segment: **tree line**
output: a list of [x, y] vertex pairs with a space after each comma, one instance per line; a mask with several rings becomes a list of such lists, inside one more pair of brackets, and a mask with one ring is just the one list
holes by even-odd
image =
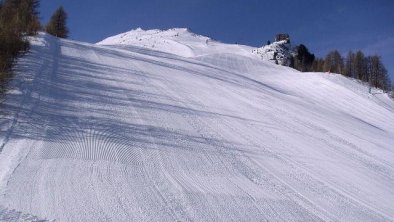
[[325, 72], [336, 73], [368, 83], [372, 87], [380, 88], [385, 91], [390, 91], [392, 87], [388, 72], [381, 60], [381, 57], [377, 55], [367, 56], [359, 49], [357, 52], [349, 51], [345, 57], [342, 56], [337, 49], [330, 52], [323, 58], [315, 58], [314, 54], [310, 53], [306, 46], [302, 45], [296, 46], [296, 56], [293, 58], [292, 67], [303, 72]]
[[6, 0], [1, 2], [0, 3], [0, 80], [3, 84], [9, 76], [7, 71], [10, 69], [19, 53], [24, 52], [29, 48], [28, 42], [25, 38], [25, 36], [36, 34], [40, 28], [40, 24], [37, 9], [40, 3], [36, 0]]
[[0, 0], [0, 95], [5, 89], [6, 83], [11, 77], [11, 73], [10, 71], [17, 57], [29, 50], [29, 43], [26, 37], [36, 35], [41, 30], [43, 30], [54, 36], [65, 38], [68, 36], [68, 30], [66, 24], [67, 15], [62, 6], [55, 12], [46, 26], [42, 27], [40, 23], [38, 8], [39, 8], [39, 0]]

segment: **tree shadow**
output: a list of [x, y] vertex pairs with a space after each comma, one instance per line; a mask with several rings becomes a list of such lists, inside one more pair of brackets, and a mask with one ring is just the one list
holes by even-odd
[[36, 216], [34, 216], [30, 214], [21, 212], [14, 209], [9, 209], [4, 207], [0, 205], [0, 221], [21, 221], [40, 222], [47, 222], [50, 220], [44, 219], [40, 219]]
[[[195, 109], [184, 106], [177, 105], [166, 96], [150, 90], [144, 81], [155, 76], [136, 70], [95, 63], [86, 58], [78, 58], [60, 54], [60, 46], [55, 42], [51, 41], [51, 50], [39, 45], [32, 48], [34, 56], [40, 53], [40, 62], [33, 57], [26, 57], [18, 67], [18, 72], [26, 74], [21, 79], [14, 82], [13, 87], [23, 93], [19, 95], [10, 95], [5, 104], [5, 110], [14, 115], [17, 120], [11, 128], [1, 127], [1, 133], [6, 134], [15, 139], [28, 139], [46, 142], [37, 157], [42, 158], [67, 158], [100, 159], [128, 163], [130, 156], [134, 156], [137, 149], [146, 149], [172, 152], [176, 150], [197, 153], [208, 152], [226, 155], [226, 153], [233, 155], [246, 145], [206, 136], [190, 134], [173, 129], [130, 121], [131, 114], [127, 110], [135, 109], [139, 112], [145, 112], [158, 113], [163, 116], [179, 115], [185, 118], [213, 118], [222, 117], [236, 119], [240, 121], [253, 121], [241, 117]], [[144, 62], [181, 70], [189, 73], [195, 71], [179, 66], [175, 66], [151, 60], [144, 60]], [[40, 70], [33, 76], [29, 76], [29, 70]], [[119, 56], [115, 50], [108, 56]], [[13, 120], [5, 117], [2, 124]], [[76, 47], [71, 43], [65, 45], [69, 48]], [[103, 51], [102, 54], [108, 55], [108, 51]], [[113, 76], [107, 74], [112, 72]]]

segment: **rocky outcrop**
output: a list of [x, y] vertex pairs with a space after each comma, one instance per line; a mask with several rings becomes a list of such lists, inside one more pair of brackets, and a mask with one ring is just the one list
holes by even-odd
[[253, 50], [253, 53], [260, 55], [263, 60], [270, 61], [277, 64], [285, 66], [290, 66], [292, 65], [292, 61], [295, 54], [294, 50], [292, 48], [289, 40], [282, 40], [280, 41], [276, 41], [270, 44], [264, 46], [260, 48]]

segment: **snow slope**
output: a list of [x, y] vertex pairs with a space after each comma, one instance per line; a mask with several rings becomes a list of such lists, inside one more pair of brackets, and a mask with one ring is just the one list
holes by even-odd
[[[302, 73], [266, 62], [244, 52], [231, 52], [231, 46], [217, 42], [204, 53], [201, 45], [190, 40], [181, 41], [179, 48], [151, 48], [113, 42], [107, 46], [58, 39], [43, 34], [32, 40], [32, 52], [20, 59], [16, 68], [17, 77], [12, 83], [12, 89], [1, 106], [0, 163], [0, 219], [13, 212], [21, 212], [11, 220], [104, 221], [376, 221], [393, 221], [394, 215], [394, 102], [378, 91], [371, 95], [365, 86], [339, 75], [319, 73]], [[35, 215], [27, 219], [20, 214]]]

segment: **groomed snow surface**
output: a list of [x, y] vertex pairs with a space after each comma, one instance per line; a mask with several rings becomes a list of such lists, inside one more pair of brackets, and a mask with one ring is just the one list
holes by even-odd
[[[376, 89], [370, 95], [366, 86], [340, 75], [320, 73], [302, 73], [261, 60], [250, 47], [224, 44], [195, 35], [184, 29], [167, 30], [155, 37], [147, 31], [135, 30], [130, 33], [142, 32], [144, 38], [157, 43], [153, 49], [139, 44], [140, 40], [122, 44], [119, 37], [106, 44], [96, 45], [67, 40], [61, 40], [42, 34], [32, 40], [31, 52], [19, 60], [10, 92], [1, 104], [0, 165], [0, 221], [36, 221], [40, 220], [73, 221], [392, 221], [394, 217], [394, 102]], [[167, 33], [184, 31], [178, 37]]]

